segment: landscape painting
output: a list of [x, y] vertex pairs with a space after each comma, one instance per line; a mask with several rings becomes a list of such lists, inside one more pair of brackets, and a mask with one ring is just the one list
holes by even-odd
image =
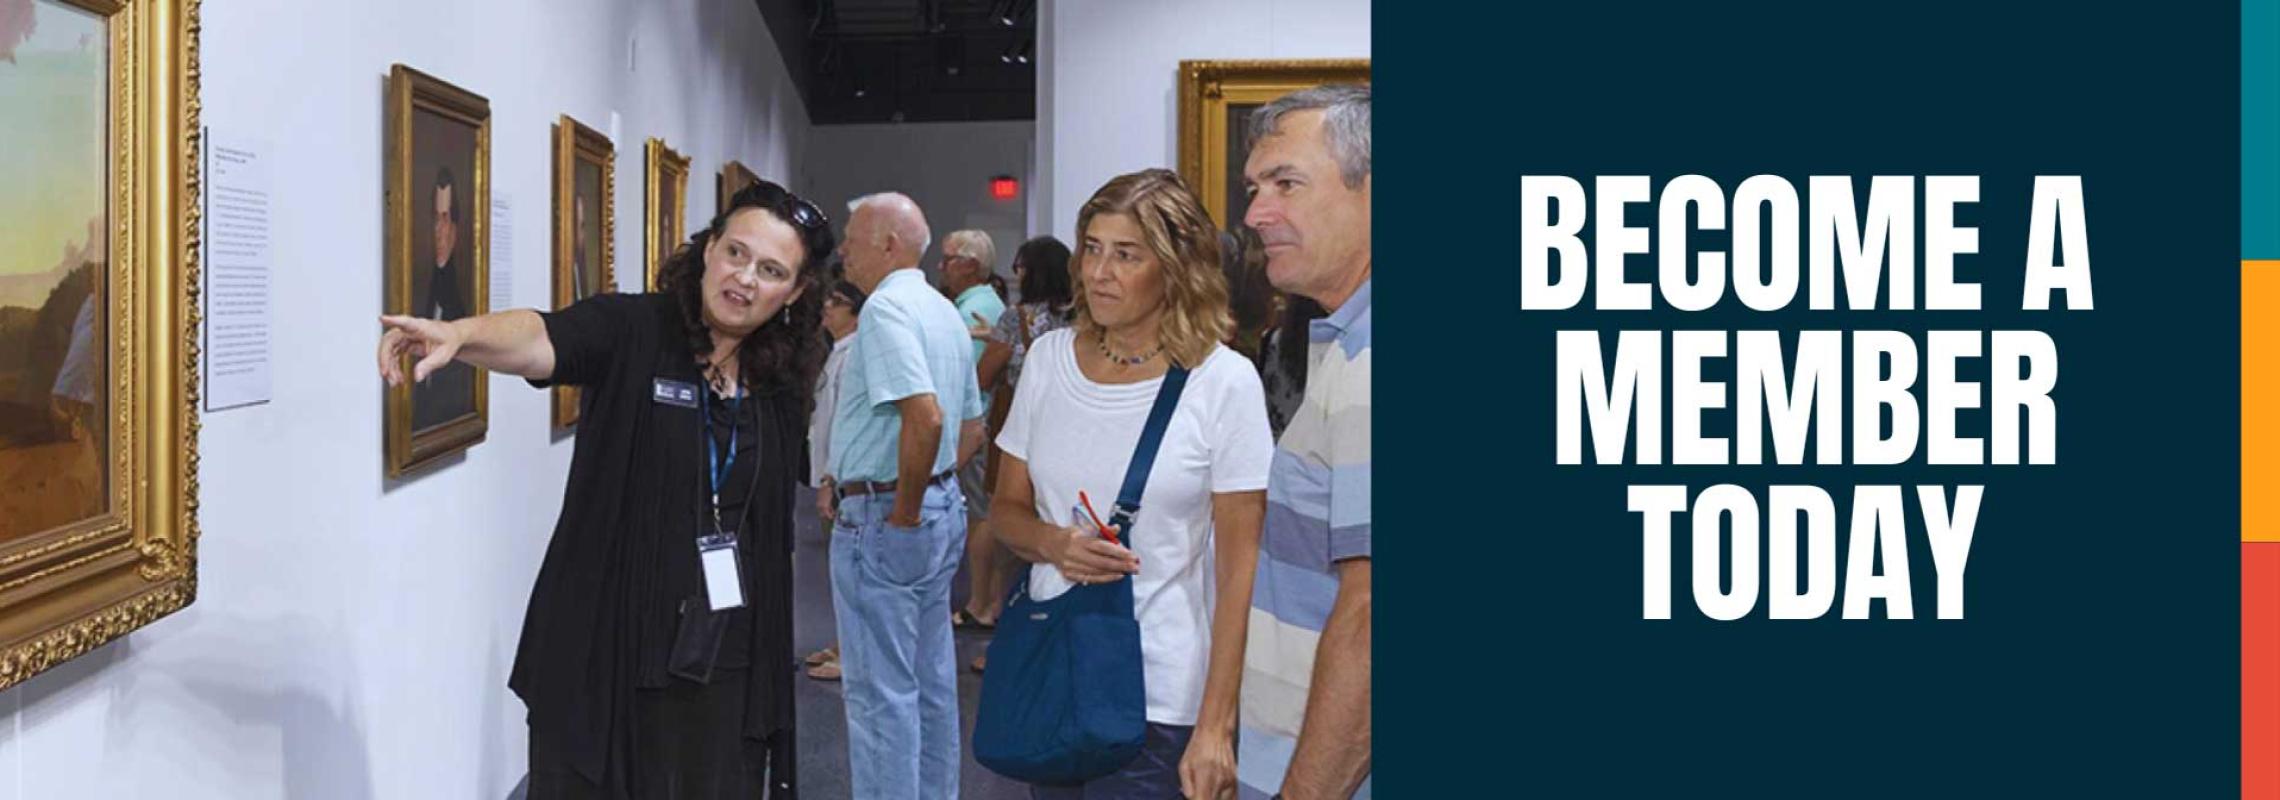
[[111, 427], [110, 354], [115, 341], [106, 307], [112, 275], [109, 254], [108, 90], [107, 21], [101, 16], [55, 0], [35, 0], [27, 4], [0, 3], [0, 116], [6, 119], [0, 141], [0, 233], [0, 544], [98, 517], [108, 510]]

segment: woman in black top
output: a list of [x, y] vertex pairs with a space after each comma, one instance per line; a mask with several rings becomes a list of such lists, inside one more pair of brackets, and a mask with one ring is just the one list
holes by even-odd
[[[520, 310], [450, 321], [384, 316], [379, 371], [392, 385], [404, 379], [407, 356], [418, 359], [409, 377], [422, 380], [452, 359], [546, 384], [582, 385], [584, 404], [562, 509], [531, 598], [510, 686], [526, 703], [530, 728], [531, 798], [793, 797], [790, 579], [791, 525], [812, 387], [827, 349], [820, 335], [819, 269], [835, 246], [827, 219], [816, 207], [768, 181], [735, 194], [726, 210], [668, 259], [655, 294], [600, 294], [551, 314]], [[735, 550], [706, 552], [731, 539]]]

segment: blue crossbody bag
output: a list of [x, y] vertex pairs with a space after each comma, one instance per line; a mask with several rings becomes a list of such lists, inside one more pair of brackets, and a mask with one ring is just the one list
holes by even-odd
[[[1028, 783], [1074, 784], [1112, 774], [1132, 761], [1142, 749], [1146, 727], [1142, 653], [1131, 575], [1104, 584], [1078, 585], [1052, 599], [1040, 601], [1029, 597], [1028, 570], [1022, 570], [1006, 601], [987, 653], [988, 661], [972, 741], [976, 762], [1002, 775]], [[1125, 546], [1132, 547], [1131, 528], [1153, 463], [1188, 376], [1188, 370], [1175, 366], [1164, 376], [1109, 519]]]

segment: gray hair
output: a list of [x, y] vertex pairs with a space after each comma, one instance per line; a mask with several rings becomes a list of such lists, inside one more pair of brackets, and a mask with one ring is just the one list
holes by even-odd
[[913, 200], [905, 195], [890, 191], [863, 195], [852, 200], [847, 204], [851, 222], [855, 213], [868, 206], [879, 206], [879, 211], [888, 215], [888, 231], [907, 242], [915, 243], [914, 253], [922, 255], [931, 244], [931, 234], [922, 212]]
[[984, 274], [995, 273], [996, 267], [994, 241], [986, 231], [975, 229], [963, 229], [948, 234], [943, 241], [942, 249], [945, 257], [964, 256], [973, 258], [982, 264]]
[[1246, 144], [1247, 148], [1255, 148], [1262, 137], [1278, 133], [1278, 126], [1283, 116], [1293, 112], [1322, 109], [1325, 135], [1332, 155], [1339, 165], [1343, 182], [1349, 188], [1357, 188], [1371, 173], [1371, 87], [1366, 84], [1326, 84], [1285, 95], [1255, 110], [1250, 116]]

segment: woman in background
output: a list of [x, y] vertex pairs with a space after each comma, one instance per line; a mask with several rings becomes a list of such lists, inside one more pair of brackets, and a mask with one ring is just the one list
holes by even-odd
[[[982, 358], [974, 366], [974, 378], [981, 384], [1000, 388], [996, 395], [1004, 408], [992, 408], [991, 431], [999, 431], [1012, 407], [1012, 394], [1021, 380], [1021, 356], [1028, 352], [1028, 342], [1069, 325], [1069, 246], [1052, 237], [1034, 237], [1012, 254], [1012, 276], [1021, 281], [1021, 303], [1005, 310], [993, 326], [974, 326], [974, 335], [986, 343]], [[1005, 573], [1013, 556], [993, 538], [978, 538], [967, 542], [967, 614], [980, 627], [996, 627], [996, 616], [1005, 602]], [[994, 488], [999, 467], [999, 449], [990, 446], [990, 485]], [[974, 673], [984, 669], [990, 656], [974, 656]]]
[[[975, 333], [986, 341], [986, 348], [976, 367], [979, 385], [989, 387], [1005, 381], [996, 396], [1004, 401], [1010, 414], [1010, 400], [1018, 386], [1023, 360], [1034, 339], [1067, 326], [1072, 315], [1068, 247], [1056, 239], [1047, 235], [1027, 241], [1016, 251], [1012, 268], [1019, 283], [1020, 303], [1001, 315], [993, 327], [976, 326]], [[1007, 580], [1017, 561], [992, 536], [968, 540], [968, 564], [988, 564], [989, 569], [969, 568], [969, 598], [963, 613], [980, 627], [993, 628], [1009, 586]], [[1002, 461], [1002, 451], [991, 446], [989, 480], [994, 490]], [[977, 656], [970, 665], [978, 673], [986, 668], [986, 654]], [[1004, 416], [992, 417], [990, 430], [1002, 430]]]
[[[840, 383], [859, 322], [859, 314], [866, 297], [863, 291], [844, 279], [833, 282], [822, 306], [821, 326], [832, 339], [831, 349], [816, 384], [814, 405], [809, 424], [810, 486], [816, 489], [816, 508], [818, 519], [827, 526], [833, 521], [832, 479], [828, 472], [831, 429]], [[806, 656], [807, 675], [816, 680], [837, 681], [843, 677], [835, 644]]]

